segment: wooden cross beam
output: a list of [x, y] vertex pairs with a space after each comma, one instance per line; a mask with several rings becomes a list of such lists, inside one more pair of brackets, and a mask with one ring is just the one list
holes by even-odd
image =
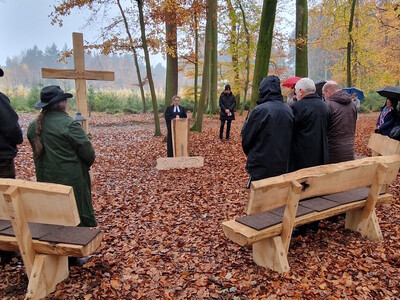
[[88, 126], [89, 128], [88, 119], [87, 97], [86, 88], [86, 80], [99, 80], [114, 81], [114, 72], [106, 71], [85, 70], [85, 69], [83, 39], [83, 34], [74, 32], [73, 35], [73, 47], [74, 69], [56, 69], [42, 68], [42, 78], [65, 79], [75, 79], [76, 97], [77, 109], [87, 121], [83, 122], [83, 127], [86, 133], [88, 133]]

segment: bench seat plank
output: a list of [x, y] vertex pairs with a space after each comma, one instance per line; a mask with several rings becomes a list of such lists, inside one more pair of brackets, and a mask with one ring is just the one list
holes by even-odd
[[[298, 217], [309, 213], [313, 211], [313, 210], [306, 207], [300, 206], [299, 205], [296, 213], [296, 217]], [[280, 207], [270, 211], [270, 212], [279, 216], [283, 217], [285, 208], [285, 206], [281, 206], [283, 207]]]
[[303, 200], [299, 202], [299, 206], [305, 207], [318, 212], [324, 211], [328, 209], [333, 208], [340, 205], [340, 203], [328, 200], [321, 197], [314, 197], [314, 198]]
[[349, 203], [353, 202], [367, 198], [370, 190], [369, 188], [357, 188], [359, 189], [348, 190], [350, 191], [321, 196], [325, 199], [340, 203]]
[[[94, 237], [102, 231], [100, 229], [85, 227], [79, 227], [61, 226], [48, 224], [34, 223], [28, 223], [32, 239], [35, 239], [52, 243], [62, 243], [66, 244], [87, 245]], [[0, 231], [0, 235], [15, 236], [14, 231], [10, 223], [10, 227]]]
[[[36, 240], [32, 240], [33, 248], [37, 253], [52, 255], [70, 256], [81, 257], [89, 256], [91, 254], [100, 246], [104, 233], [105, 232], [100, 232], [86, 245], [81, 245], [62, 243], [53, 243], [44, 241]], [[11, 236], [0, 235], [0, 249], [8, 251], [19, 251], [19, 249], [16, 238]]]
[[12, 226], [10, 221], [8, 220], [1, 220], [0, 218], [0, 231], [4, 230]]
[[100, 229], [84, 227], [70, 227], [60, 226], [54, 231], [46, 235], [39, 238], [39, 240], [54, 243], [74, 244], [79, 245], [85, 246], [98, 235], [101, 231]]
[[261, 230], [274, 225], [282, 222], [282, 216], [277, 215], [270, 212], [267, 212], [259, 214], [249, 216], [249, 215], [241, 217], [236, 219], [236, 221], [240, 223], [248, 226], [257, 230]]
[[[36, 223], [28, 223], [32, 239], [39, 239], [44, 236], [53, 232], [59, 228], [61, 226], [55, 225]], [[0, 231], [0, 235], [2, 235], [15, 236], [14, 232], [13, 227], [9, 227], [9, 228]]]

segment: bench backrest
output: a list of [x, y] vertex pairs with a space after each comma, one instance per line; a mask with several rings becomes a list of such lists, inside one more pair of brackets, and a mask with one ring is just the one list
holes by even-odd
[[0, 219], [8, 220], [10, 219], [3, 194], [11, 187], [16, 187], [18, 199], [22, 205], [20, 206], [23, 210], [27, 222], [31, 222], [69, 226], [77, 226], [80, 222], [79, 213], [77, 207], [72, 187], [58, 184], [35, 182], [26, 181], [14, 179], [0, 179]]
[[372, 185], [376, 179], [377, 170], [380, 165], [384, 165], [388, 167], [383, 184], [389, 184], [396, 179], [400, 164], [400, 155], [393, 155], [391, 156], [382, 156], [370, 157], [336, 164], [332, 164], [303, 169], [290, 173], [274, 177], [252, 182], [250, 189], [249, 201], [247, 208], [247, 214], [250, 215], [272, 210], [285, 205], [288, 198], [292, 181], [296, 181], [304, 186], [299, 196], [300, 200], [312, 197], [341, 192], [362, 187], [367, 187]]
[[396, 140], [392, 139], [387, 136], [384, 136], [380, 134], [374, 133], [371, 134], [367, 147], [368, 146], [372, 151], [372, 155], [374, 156], [383, 155], [387, 155], [400, 154], [400, 142]]

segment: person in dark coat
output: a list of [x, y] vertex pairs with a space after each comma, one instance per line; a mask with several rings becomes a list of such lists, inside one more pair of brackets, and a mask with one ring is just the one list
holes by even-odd
[[[302, 78], [296, 83], [295, 90], [298, 101], [291, 106], [295, 118], [292, 137], [291, 152], [289, 167], [290, 171], [295, 171], [304, 168], [326, 164], [329, 162], [328, 141], [327, 133], [330, 114], [329, 108], [316, 92], [315, 83], [309, 78]], [[314, 232], [318, 231], [319, 220], [313, 223], [302, 225], [294, 230], [293, 235], [303, 234], [309, 229]]]
[[[11, 106], [9, 98], [4, 94], [0, 92], [0, 178], [15, 178], [15, 168], [14, 159], [18, 152], [17, 145], [23, 143], [23, 136], [22, 131], [18, 122], [18, 115]], [[0, 76], [1, 78], [4, 74], [3, 70], [0, 67]]]
[[176, 95], [172, 97], [172, 105], [167, 107], [165, 111], [164, 116], [166, 121], [167, 131], [167, 156], [169, 157], [173, 157], [172, 132], [171, 127], [171, 121], [176, 118], [178, 119], [181, 118], [187, 118], [186, 109], [182, 106], [179, 105], [180, 97]]
[[[9, 98], [4, 94], [0, 92], [0, 178], [15, 178], [15, 166], [14, 159], [18, 152], [17, 145], [23, 143], [23, 136], [22, 131], [18, 122], [18, 115], [12, 107]], [[5, 264], [10, 262], [12, 258], [17, 253], [0, 250], [0, 263]], [[0, 78], [5, 74], [0, 67]]]
[[222, 92], [219, 98], [220, 116], [220, 122], [221, 120], [220, 128], [219, 137], [222, 141], [225, 122], [227, 122], [226, 137], [227, 140], [229, 140], [230, 136], [231, 121], [235, 119], [235, 117], [234, 113], [236, 105], [236, 101], [235, 97], [231, 91], [231, 89], [230, 85], [226, 85], [225, 88], [224, 92]]
[[258, 180], [274, 176], [280, 175], [287, 172], [290, 153], [290, 148], [294, 118], [292, 111], [289, 106], [283, 102], [283, 97], [281, 93], [280, 80], [278, 76], [267, 76], [262, 81], [259, 87], [259, 92], [260, 98], [257, 102], [257, 106], [252, 111], [242, 134], [242, 147], [244, 152], [247, 156], [246, 171], [250, 174], [249, 185], [252, 180]]
[[381, 111], [376, 123], [375, 133], [379, 133], [382, 135], [388, 136], [395, 125], [398, 117], [398, 113], [397, 106], [398, 101], [395, 99], [391, 99], [387, 98], [386, 101], [385, 105], [381, 108]]
[[294, 124], [291, 148], [291, 155], [289, 165], [289, 170], [294, 171], [305, 168], [329, 163], [328, 148], [328, 136], [327, 138], [328, 123], [330, 114], [329, 109], [325, 102], [315, 92], [316, 90], [314, 82], [308, 78], [303, 78], [296, 83], [295, 89], [298, 101], [291, 105], [294, 116]]
[[64, 93], [60, 86], [52, 85], [42, 88], [40, 95], [40, 100], [35, 104], [35, 108], [41, 109], [39, 116], [29, 125], [27, 136], [33, 150], [36, 175], [37, 181], [55, 183], [71, 186], [73, 187], [74, 193], [81, 222], [78, 226], [89, 227], [98, 226], [94, 213], [91, 196], [91, 181], [89, 173], [89, 169], [95, 160], [95, 153], [91, 143], [80, 124], [68, 115], [66, 111], [67, 99], [73, 96], [68, 93]]
[[338, 84], [333, 81], [329, 81], [322, 87], [322, 92], [325, 98], [330, 111], [330, 116], [328, 126], [328, 137], [329, 159], [329, 163], [336, 163], [345, 161], [354, 160], [354, 146], [357, 115], [357, 107], [349, 94], [344, 90], [340, 90]]

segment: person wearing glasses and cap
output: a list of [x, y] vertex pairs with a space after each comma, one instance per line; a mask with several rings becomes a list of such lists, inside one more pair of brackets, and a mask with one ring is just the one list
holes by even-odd
[[89, 227], [97, 226], [91, 199], [91, 182], [89, 173], [89, 169], [92, 165], [95, 159], [95, 153], [91, 143], [83, 129], [79, 123], [67, 114], [67, 99], [72, 97], [72, 94], [66, 93], [57, 85], [51, 85], [43, 88], [40, 93], [40, 99], [35, 105], [36, 108], [41, 110], [38, 116], [29, 126], [27, 136], [33, 150], [34, 159], [37, 181], [42, 182], [48, 182], [62, 184], [74, 187], [73, 188], [81, 222], [78, 226]]

